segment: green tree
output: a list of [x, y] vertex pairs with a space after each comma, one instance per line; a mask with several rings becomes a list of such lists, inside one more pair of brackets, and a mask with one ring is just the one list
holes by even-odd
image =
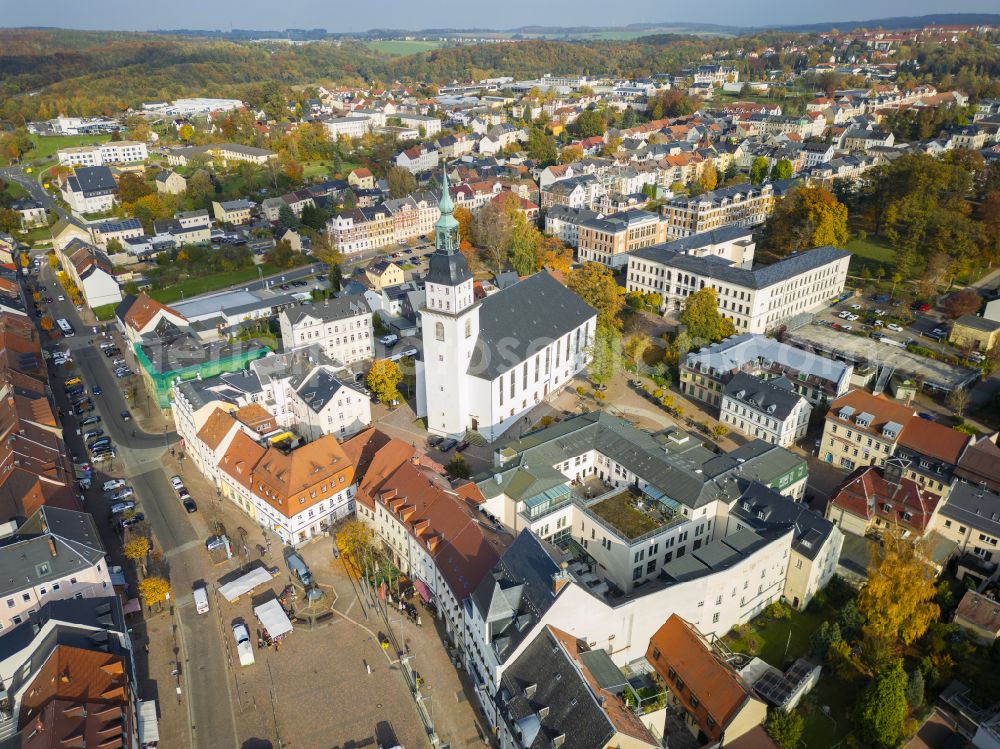
[[471, 469], [468, 464], [460, 453], [456, 453], [448, 464], [447, 469], [452, 476], [462, 479], [468, 479], [471, 474]]
[[382, 403], [388, 404], [400, 398], [397, 388], [398, 384], [402, 378], [402, 372], [396, 363], [387, 359], [375, 359], [366, 377], [366, 384], [374, 396]]
[[605, 127], [604, 122], [600, 114], [595, 110], [591, 109], [587, 109], [580, 114], [569, 127], [570, 131], [580, 139], [603, 135]]
[[688, 334], [694, 339], [701, 339], [713, 342], [717, 342], [736, 333], [731, 319], [723, 317], [718, 310], [718, 298], [716, 290], [708, 286], [690, 295], [685, 301], [684, 308], [679, 318], [680, 323], [686, 326]]
[[286, 203], [282, 203], [279, 209], [278, 219], [278, 223], [280, 227], [288, 229], [295, 229], [298, 225], [298, 220], [291, 208]]
[[620, 347], [620, 336], [617, 330], [611, 326], [599, 324], [596, 331], [593, 345], [590, 350], [591, 360], [588, 369], [589, 378], [597, 387], [604, 387], [610, 382], [616, 372], [616, 364]]
[[567, 278], [567, 286], [598, 312], [598, 325], [603, 325], [619, 331], [623, 325], [619, 315], [625, 304], [623, 289], [618, 286], [610, 269], [602, 264], [594, 262], [589, 262], [571, 270]]
[[766, 225], [762, 246], [776, 255], [783, 256], [792, 252], [827, 245], [839, 247], [845, 246], [849, 238], [847, 226], [848, 208], [838, 201], [831, 192], [822, 187], [803, 187], [794, 188], [778, 201]]
[[906, 697], [907, 677], [900, 662], [896, 662], [892, 667], [876, 675], [861, 694], [855, 708], [855, 723], [859, 736], [867, 746], [880, 747], [894, 747], [902, 732], [907, 712], [907, 702]]
[[830, 624], [830, 622], [824, 620], [819, 627], [810, 635], [810, 645], [813, 655], [819, 658], [826, 658], [829, 649], [832, 644], [839, 642], [842, 638], [840, 627], [837, 623]]
[[390, 197], [396, 199], [408, 196], [417, 189], [417, 184], [415, 176], [408, 170], [398, 166], [394, 166], [389, 171], [387, 175]]
[[279, 268], [291, 268], [296, 265], [299, 255], [292, 248], [290, 244], [287, 240], [282, 240], [277, 242], [273, 248], [268, 252], [267, 257], [268, 262]]
[[925, 698], [925, 681], [922, 673], [919, 668], [915, 668], [908, 676], [906, 688], [906, 700], [912, 709], [918, 709], [923, 703]]
[[0, 208], [0, 230], [8, 233], [16, 231], [21, 228], [21, 218], [18, 212], [9, 208]]
[[769, 169], [769, 162], [767, 158], [763, 157], [757, 157], [752, 164], [749, 173], [751, 183], [758, 185], [763, 183], [767, 177]]
[[771, 176], [771, 180], [783, 180], [791, 178], [793, 173], [793, 168], [791, 163], [787, 158], [782, 158], [777, 161], [772, 169]]
[[766, 726], [767, 733], [777, 744], [785, 749], [794, 749], [798, 744], [804, 729], [804, 718], [795, 710], [785, 711], [779, 708], [772, 708]]
[[529, 157], [542, 165], [549, 165], [558, 162], [558, 153], [555, 139], [541, 128], [533, 127], [529, 132], [526, 148]]
[[186, 194], [192, 205], [196, 207], [207, 208], [215, 197], [215, 187], [208, 172], [204, 170], [198, 170], [188, 179], [186, 189]]

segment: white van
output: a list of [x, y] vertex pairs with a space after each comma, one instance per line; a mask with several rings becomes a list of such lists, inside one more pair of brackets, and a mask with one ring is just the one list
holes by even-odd
[[209, 602], [206, 589], [204, 585], [201, 585], [193, 589], [193, 595], [197, 613], [200, 614], [206, 614], [209, 610]]

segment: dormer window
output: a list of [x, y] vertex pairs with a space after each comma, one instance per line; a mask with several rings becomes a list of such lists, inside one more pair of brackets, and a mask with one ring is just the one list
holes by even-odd
[[892, 511], [892, 505], [888, 503], [883, 503], [882, 506], [882, 510], [887, 513]]

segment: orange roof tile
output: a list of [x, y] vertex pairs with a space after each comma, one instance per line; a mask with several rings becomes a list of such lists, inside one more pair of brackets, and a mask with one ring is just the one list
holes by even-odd
[[220, 408], [215, 408], [197, 434], [198, 439], [210, 449], [214, 451], [235, 426], [235, 421], [232, 415]]
[[[751, 688], [732, 668], [720, 661], [705, 640], [693, 627], [673, 613], [650, 640], [647, 659], [667, 685], [681, 701], [689, 715], [694, 717], [702, 731], [713, 740], [720, 738], [727, 725], [752, 695]], [[684, 690], [679, 694], [677, 679], [683, 680]], [[692, 707], [691, 696], [697, 697], [698, 707]], [[715, 722], [710, 725], [709, 716]]]

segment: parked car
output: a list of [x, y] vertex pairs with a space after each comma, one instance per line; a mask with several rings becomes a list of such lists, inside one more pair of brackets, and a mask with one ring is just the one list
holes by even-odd
[[442, 440], [437, 446], [437, 449], [443, 452], [448, 452], [458, 444], [457, 440], [450, 438]]
[[902, 333], [904, 328], [895, 323], [890, 323], [886, 326], [890, 331]]
[[395, 334], [387, 334], [379, 338], [380, 343], [385, 346], [392, 346], [399, 342], [399, 337]]
[[174, 489], [177, 490], [182, 489], [184, 485], [182, 480], [179, 475], [174, 475], [170, 477], [170, 482]]
[[123, 487], [126, 485], [126, 481], [123, 479], [113, 479], [105, 482], [102, 487], [103, 491], [107, 492], [114, 491]]
[[197, 511], [197, 506], [195, 502], [192, 498], [188, 497], [182, 501], [182, 505], [189, 514]]
[[129, 410], [125, 410], [121, 412], [121, 416], [122, 420], [127, 422], [131, 420], [131, 416]]
[[128, 518], [123, 518], [120, 522], [120, 527], [123, 529], [137, 524], [145, 520], [144, 513], [138, 512]]
[[237, 622], [232, 625], [233, 636], [235, 640], [240, 663], [244, 666], [253, 665], [255, 661], [252, 644], [250, 640], [249, 632], [245, 624]]
[[455, 448], [456, 452], [462, 452], [469, 447], [469, 442], [463, 440], [457, 444]]
[[226, 543], [222, 535], [214, 535], [206, 539], [205, 546], [208, 551], [223, 547]]
[[102, 395], [102, 388], [98, 385], [94, 385], [92, 388], [92, 393], [94, 396], [98, 396]]
[[114, 459], [116, 456], [116, 452], [112, 449], [105, 452], [93, 455], [92, 458], [92, 462], [96, 464], [105, 462]]
[[124, 501], [113, 504], [110, 508], [111, 515], [116, 515], [134, 509], [136, 505], [134, 501]]
[[122, 501], [130, 497], [134, 496], [134, 490], [130, 487], [127, 486], [112, 494], [109, 498], [110, 500], [115, 502]]
[[94, 429], [86, 432], [82, 435], [85, 440], [89, 440], [98, 437], [105, 435], [102, 429]]
[[93, 415], [83, 419], [79, 422], [80, 426], [87, 426], [92, 424], [96, 424], [101, 422], [101, 417], [97, 415]]

